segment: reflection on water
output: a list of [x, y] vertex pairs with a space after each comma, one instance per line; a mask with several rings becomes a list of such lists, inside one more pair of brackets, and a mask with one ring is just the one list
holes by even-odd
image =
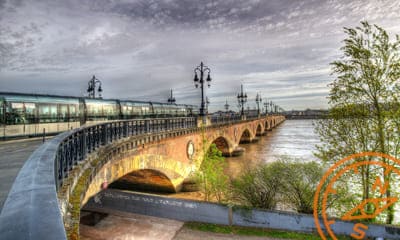
[[228, 165], [227, 171], [231, 176], [235, 177], [246, 167], [259, 163], [266, 163], [278, 160], [278, 159], [286, 156], [292, 158], [298, 158], [305, 161], [316, 160], [318, 159], [312, 154], [316, 150], [315, 145], [319, 143], [318, 135], [314, 131], [313, 120], [286, 120], [276, 128], [268, 132], [267, 136], [259, 137], [259, 142], [251, 144], [242, 144], [241, 147], [245, 148], [245, 153], [239, 157], [226, 158]]

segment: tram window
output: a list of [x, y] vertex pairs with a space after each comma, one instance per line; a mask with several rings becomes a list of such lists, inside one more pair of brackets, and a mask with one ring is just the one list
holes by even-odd
[[139, 106], [134, 106], [132, 110], [132, 115], [140, 115], [138, 116], [142, 115], [142, 108]]
[[25, 109], [25, 119], [26, 123], [35, 123], [36, 121], [36, 107], [35, 103], [24, 103]]
[[116, 106], [112, 105], [104, 105], [103, 108], [104, 116], [108, 118], [109, 119], [115, 119], [117, 116]]
[[132, 113], [132, 106], [126, 105], [122, 105], [122, 102], [121, 104], [121, 108], [122, 114], [125, 119], [130, 118], [130, 117]]
[[56, 122], [57, 120], [57, 105], [55, 104], [39, 104], [39, 116], [40, 122]]
[[0, 122], [1, 124], [5, 124], [5, 120], [4, 116], [5, 117], [4, 109], [5, 105], [4, 107], [4, 102], [0, 100]]
[[122, 106], [122, 112], [123, 114], [128, 116], [132, 114], [132, 106], [130, 106], [124, 105], [126, 106]]
[[100, 100], [101, 101], [93, 100], [86, 100], [88, 117], [90, 119], [116, 119], [120, 116], [118, 116], [117, 107], [117, 103], [111, 102], [107, 102]]
[[77, 114], [79, 114], [77, 110], [78, 109], [78, 105], [69, 105], [69, 117], [70, 121], [78, 121], [79, 115]]
[[102, 113], [102, 108], [100, 104], [92, 103], [88, 104], [87, 105], [87, 111], [88, 117], [97, 118], [97, 117], [101, 117]]
[[164, 110], [163, 112], [163, 107], [161, 105], [157, 104], [153, 104], [153, 106], [154, 114], [159, 115], [163, 114]]
[[142, 110], [142, 115], [148, 115], [150, 110], [150, 108], [148, 107], [143, 107], [141, 108]]
[[[122, 113], [125, 119], [133, 118], [135, 117], [139, 117], [143, 115], [142, 112], [143, 105], [147, 105], [143, 103], [129, 102], [123, 102], [122, 101], [121, 106]], [[143, 109], [143, 112], [147, 110]]]
[[60, 104], [59, 106], [59, 110], [58, 114], [59, 118], [59, 121], [63, 122], [67, 122], [69, 121], [68, 110], [68, 105]]
[[11, 103], [10, 119], [9, 120], [11, 124], [20, 124], [25, 122], [24, 111], [23, 103], [18, 103], [15, 102]]

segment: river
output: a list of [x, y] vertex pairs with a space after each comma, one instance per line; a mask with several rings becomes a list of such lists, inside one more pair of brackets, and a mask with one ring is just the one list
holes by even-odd
[[235, 177], [240, 174], [244, 168], [260, 163], [266, 163], [278, 160], [284, 158], [297, 159], [301, 161], [315, 161], [319, 160], [312, 153], [316, 151], [315, 145], [320, 143], [318, 136], [314, 131], [313, 120], [286, 120], [279, 126], [268, 132], [266, 136], [259, 137], [259, 141], [257, 143], [245, 144], [239, 145], [245, 149], [245, 151], [242, 156], [226, 158], [228, 164], [227, 168], [227, 172], [231, 175]]

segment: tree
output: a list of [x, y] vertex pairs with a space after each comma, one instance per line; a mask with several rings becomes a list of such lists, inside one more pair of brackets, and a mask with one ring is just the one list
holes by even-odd
[[215, 144], [211, 144], [209, 150], [205, 152], [202, 163], [201, 162], [200, 171], [196, 175], [197, 182], [198, 182], [202, 191], [205, 195], [205, 200], [210, 201], [212, 197], [216, 198], [218, 202], [222, 202], [225, 200], [226, 194], [229, 184], [229, 178], [223, 173], [226, 163], [221, 151], [217, 148]]
[[294, 207], [297, 212], [309, 214], [313, 214], [313, 197], [316, 191], [319, 182], [323, 175], [323, 170], [322, 165], [316, 162], [307, 162], [303, 163], [299, 162], [281, 161], [285, 166], [284, 171], [279, 173], [280, 177], [283, 179], [281, 188], [280, 193], [282, 195], [284, 202]]
[[[392, 40], [384, 29], [376, 25], [371, 26], [368, 22], [361, 22], [361, 26], [354, 28], [345, 28], [344, 31], [347, 35], [342, 48], [343, 56], [340, 60], [332, 62], [333, 74], [337, 76], [331, 85], [329, 98], [330, 110], [328, 119], [317, 122], [316, 129], [320, 137], [322, 144], [317, 147], [318, 151], [316, 156], [324, 161], [333, 163], [351, 154], [368, 151], [372, 151], [384, 153], [397, 157], [399, 153], [399, 129], [400, 61], [399, 53], [400, 39], [398, 35]], [[373, 179], [376, 175], [368, 165], [361, 169], [361, 178], [357, 180], [361, 183], [362, 189], [361, 200], [370, 198], [370, 186]], [[384, 194], [389, 198], [392, 194], [391, 182], [393, 177], [384, 175], [383, 170], [382, 175], [389, 186]], [[394, 215], [394, 209], [392, 205], [388, 209], [386, 223], [392, 223]], [[363, 159], [369, 161], [370, 159]]]

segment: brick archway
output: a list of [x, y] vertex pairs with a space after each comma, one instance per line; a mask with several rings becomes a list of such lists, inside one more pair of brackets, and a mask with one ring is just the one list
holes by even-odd
[[256, 136], [260, 136], [264, 135], [264, 128], [262, 124], [263, 123], [259, 123], [257, 126], [256, 132]]
[[246, 128], [246, 130], [245, 128], [240, 136], [242, 136], [239, 139], [239, 143], [251, 143], [254, 137], [254, 135], [253, 137], [250, 130]]
[[215, 144], [217, 148], [221, 151], [224, 156], [229, 156], [230, 154], [230, 147], [227, 139], [221, 136], [217, 138], [210, 144]]
[[175, 192], [176, 190], [170, 178], [171, 177], [176, 178], [180, 177], [174, 172], [171, 172], [165, 175], [166, 170], [161, 171], [148, 168], [150, 169], [145, 169], [135, 170], [123, 176], [119, 179], [110, 184], [110, 187], [125, 190], [138, 190], [149, 191], [147, 190], [162, 192]]

